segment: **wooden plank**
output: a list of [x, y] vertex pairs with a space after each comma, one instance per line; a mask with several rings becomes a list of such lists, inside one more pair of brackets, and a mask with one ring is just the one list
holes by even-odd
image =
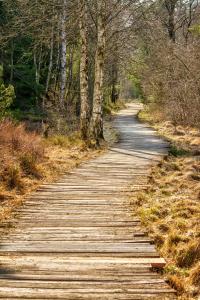
[[72, 289], [76, 290], [79, 289], [90, 289], [94, 287], [102, 290], [113, 289], [113, 293], [116, 290], [123, 290], [147, 289], [164, 289], [164, 288], [168, 289], [168, 286], [164, 280], [158, 279], [149, 279], [139, 280], [141, 279], [131, 281], [115, 282], [106, 281], [108, 282], [102, 281], [95, 281], [91, 282], [85, 281], [44, 281], [18, 280], [6, 280], [0, 279], [0, 287], [21, 288], [36, 288], [49, 289], [47, 288], [54, 289], [63, 289], [67, 290]]
[[[151, 289], [150, 288], [146, 289], [134, 289], [128, 288], [124, 291], [123, 289], [102, 289], [94, 287], [89, 289], [75, 289], [77, 290], [69, 289], [53, 289], [31, 288], [13, 288], [1, 287], [0, 292], [0, 296], [3, 297], [17, 297], [15, 298], [23, 297], [28, 299], [31, 297], [35, 298], [36, 297], [41, 297], [44, 299], [48, 299], [49, 297], [53, 297], [56, 299], [74, 299], [74, 297], [78, 297], [76, 298], [79, 299], [79, 295], [83, 297], [83, 296], [92, 295], [95, 288], [95, 295], [96, 295], [100, 294], [103, 299], [104, 299], [109, 295], [118, 294], [120, 293], [126, 295], [140, 295], [142, 294], [146, 296], [147, 295], [166, 294], [174, 291], [172, 290], [163, 288]], [[88, 298], [91, 299], [93, 298]]]

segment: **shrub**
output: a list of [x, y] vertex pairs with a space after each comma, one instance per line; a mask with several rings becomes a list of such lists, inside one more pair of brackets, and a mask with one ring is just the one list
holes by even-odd
[[37, 158], [36, 156], [31, 154], [25, 153], [20, 157], [20, 161], [22, 169], [26, 175], [32, 175], [38, 179], [42, 177], [42, 173], [41, 175], [37, 167]]
[[81, 138], [81, 134], [78, 132], [76, 132], [68, 136], [64, 135], [54, 135], [48, 138], [47, 141], [50, 145], [58, 146], [63, 148], [71, 146], [77, 146], [85, 148], [85, 144], [84, 142]]
[[176, 258], [177, 262], [177, 265], [181, 267], [189, 267], [193, 265], [194, 263], [200, 259], [200, 239], [197, 239], [199, 240], [193, 241], [185, 245], [179, 250]]
[[193, 269], [190, 275], [190, 277], [191, 283], [199, 287], [200, 287], [200, 262], [198, 262]]
[[169, 154], [176, 157], [181, 156], [187, 155], [188, 153], [186, 150], [175, 147], [177, 146], [172, 146], [169, 151]]
[[40, 137], [34, 133], [28, 132], [25, 129], [25, 128], [24, 124], [22, 124], [16, 125], [13, 121], [6, 119], [7, 120], [3, 120], [0, 124], [0, 145], [2, 145], [8, 152], [12, 152], [28, 153], [34, 156], [39, 160], [44, 154], [44, 152]]
[[169, 283], [172, 287], [178, 291], [178, 293], [182, 294], [183, 293], [185, 289], [184, 288], [184, 284], [182, 278], [180, 278], [176, 275], [168, 275], [168, 279], [167, 277]]
[[34, 133], [28, 132], [25, 128], [24, 124], [16, 124], [10, 120], [6, 119], [0, 122], [0, 161], [1, 167], [0, 176], [1, 183], [5, 182], [4, 183], [11, 189], [17, 188], [22, 189], [22, 180], [21, 180], [24, 175], [33, 175], [37, 177], [39, 176], [37, 165], [39, 163], [44, 159], [44, 147], [41, 140], [39, 136]]
[[19, 166], [15, 165], [10, 165], [5, 171], [4, 178], [8, 187], [8, 188], [13, 189], [15, 188], [20, 189], [22, 188], [22, 184], [20, 170]]
[[69, 144], [69, 140], [66, 136], [62, 135], [55, 135], [51, 137], [47, 140], [53, 145], [63, 147], [67, 147]]

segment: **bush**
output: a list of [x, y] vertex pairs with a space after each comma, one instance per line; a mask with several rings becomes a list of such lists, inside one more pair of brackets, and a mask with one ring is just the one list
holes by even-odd
[[41, 179], [42, 175], [38, 169], [37, 164], [37, 157], [34, 155], [30, 155], [32, 154], [25, 153], [20, 157], [20, 161], [22, 169], [26, 175], [31, 175], [39, 179], [40, 177]]
[[200, 287], [200, 262], [198, 262], [193, 269], [190, 276], [191, 283], [199, 287]]
[[7, 151], [12, 154], [14, 152], [27, 153], [35, 157], [36, 160], [39, 160], [41, 156], [42, 158], [44, 153], [44, 152], [40, 137], [34, 133], [28, 132], [25, 129], [25, 128], [24, 124], [22, 124], [16, 125], [13, 121], [6, 119], [0, 123], [0, 145], [4, 146]]
[[21, 188], [22, 182], [20, 178], [26, 175], [33, 175], [38, 177], [37, 164], [41, 162], [44, 158], [44, 147], [41, 140], [39, 136], [34, 133], [27, 132], [23, 124], [16, 124], [10, 120], [6, 119], [0, 122], [0, 163], [1, 167], [0, 176], [1, 183], [5, 183], [10, 189], [17, 188]]
[[176, 157], [183, 156], [187, 155], [189, 153], [185, 150], [180, 148], [178, 148], [174, 145], [172, 146], [171, 147], [169, 151], [169, 154]]
[[15, 165], [10, 165], [12, 166], [8, 166], [8, 167], [5, 171], [5, 177], [4, 177], [6, 180], [8, 188], [11, 189], [17, 188], [18, 189], [22, 189], [22, 184], [20, 170], [19, 166]]
[[50, 137], [47, 139], [47, 143], [54, 146], [58, 146], [62, 148], [66, 148], [70, 146], [76, 146], [84, 148], [85, 146], [85, 144], [81, 137], [80, 131], [79, 133], [78, 131], [68, 136], [64, 135], [54, 135]]
[[177, 260], [177, 265], [181, 267], [189, 267], [191, 266], [200, 259], [200, 239], [198, 240], [193, 242], [193, 241], [188, 244], [184, 245], [181, 249], [179, 249], [176, 260]]

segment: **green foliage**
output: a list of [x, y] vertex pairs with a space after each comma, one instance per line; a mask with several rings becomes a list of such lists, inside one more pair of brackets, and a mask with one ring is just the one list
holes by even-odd
[[116, 112], [120, 110], [121, 109], [125, 108], [125, 104], [123, 100], [117, 100], [116, 103], [112, 103], [111, 101], [105, 101], [103, 105], [103, 110], [104, 114], [110, 115], [111, 114], [113, 113], [111, 112]]
[[81, 134], [78, 132], [74, 132], [73, 134], [68, 136], [59, 134], [58, 135], [54, 135], [46, 139], [47, 144], [48, 144], [61, 147], [62, 148], [66, 148], [70, 146], [76, 146], [84, 147], [85, 145], [84, 141], [81, 138]]
[[200, 35], [200, 24], [197, 24], [193, 25], [193, 26], [189, 28], [189, 31], [195, 35]]
[[145, 60], [146, 56], [146, 51], [143, 44], [141, 47], [139, 50], [135, 59], [130, 66], [129, 72], [128, 79], [132, 82], [133, 88], [134, 97], [137, 98], [143, 99], [144, 98], [142, 86], [142, 82], [140, 74], [141, 74], [142, 70], [146, 68]]
[[169, 154], [176, 157], [187, 155], [189, 153], [185, 150], [180, 148], [177, 148], [177, 147], [173, 145], [173, 147], [172, 145], [169, 151]]
[[8, 110], [12, 104], [14, 99], [15, 99], [15, 94], [14, 87], [11, 85], [10, 84], [7, 88], [3, 83], [0, 86], [0, 117], [4, 117], [8, 111]]
[[141, 80], [139, 79], [140, 78], [135, 75], [137, 74], [131, 74], [130, 76], [129, 74], [129, 79], [132, 83], [133, 87], [133, 91], [134, 97], [139, 99], [142, 98], [143, 98], [143, 96], [141, 84]]
[[26, 110], [33, 106], [35, 106], [35, 104], [36, 94], [38, 97], [43, 89], [42, 85], [38, 84], [36, 84], [35, 79], [35, 72], [34, 68], [31, 64], [30, 62], [27, 64], [17, 64], [14, 66], [15, 70], [14, 83], [16, 94], [16, 100], [14, 104], [14, 107], [18, 107], [23, 110]]
[[55, 135], [51, 137], [48, 140], [49, 143], [53, 145], [63, 147], [67, 147], [69, 144], [69, 140], [67, 136], [61, 135]]

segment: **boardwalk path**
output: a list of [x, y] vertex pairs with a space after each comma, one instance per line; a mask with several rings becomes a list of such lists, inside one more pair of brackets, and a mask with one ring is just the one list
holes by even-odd
[[160, 275], [152, 272], [151, 267], [162, 265], [164, 261], [159, 256], [148, 237], [143, 233], [138, 219], [131, 210], [126, 192], [129, 184], [133, 182], [133, 192], [145, 187], [147, 175], [153, 162], [157, 161], [162, 154], [166, 152], [166, 144], [159, 139], [152, 130], [137, 121], [135, 116], [140, 106], [132, 104], [127, 108], [119, 113], [114, 124], [121, 134], [120, 142], [105, 154], [82, 165], [69, 174], [62, 177], [59, 182], [49, 185], [43, 185], [40, 190], [31, 197], [22, 208], [17, 211], [17, 217], [13, 222], [15, 226], [8, 235], [2, 238], [0, 246], [0, 299], [88, 299], [92, 300], [135, 299], [170, 299], [174, 297], [173, 292]]

